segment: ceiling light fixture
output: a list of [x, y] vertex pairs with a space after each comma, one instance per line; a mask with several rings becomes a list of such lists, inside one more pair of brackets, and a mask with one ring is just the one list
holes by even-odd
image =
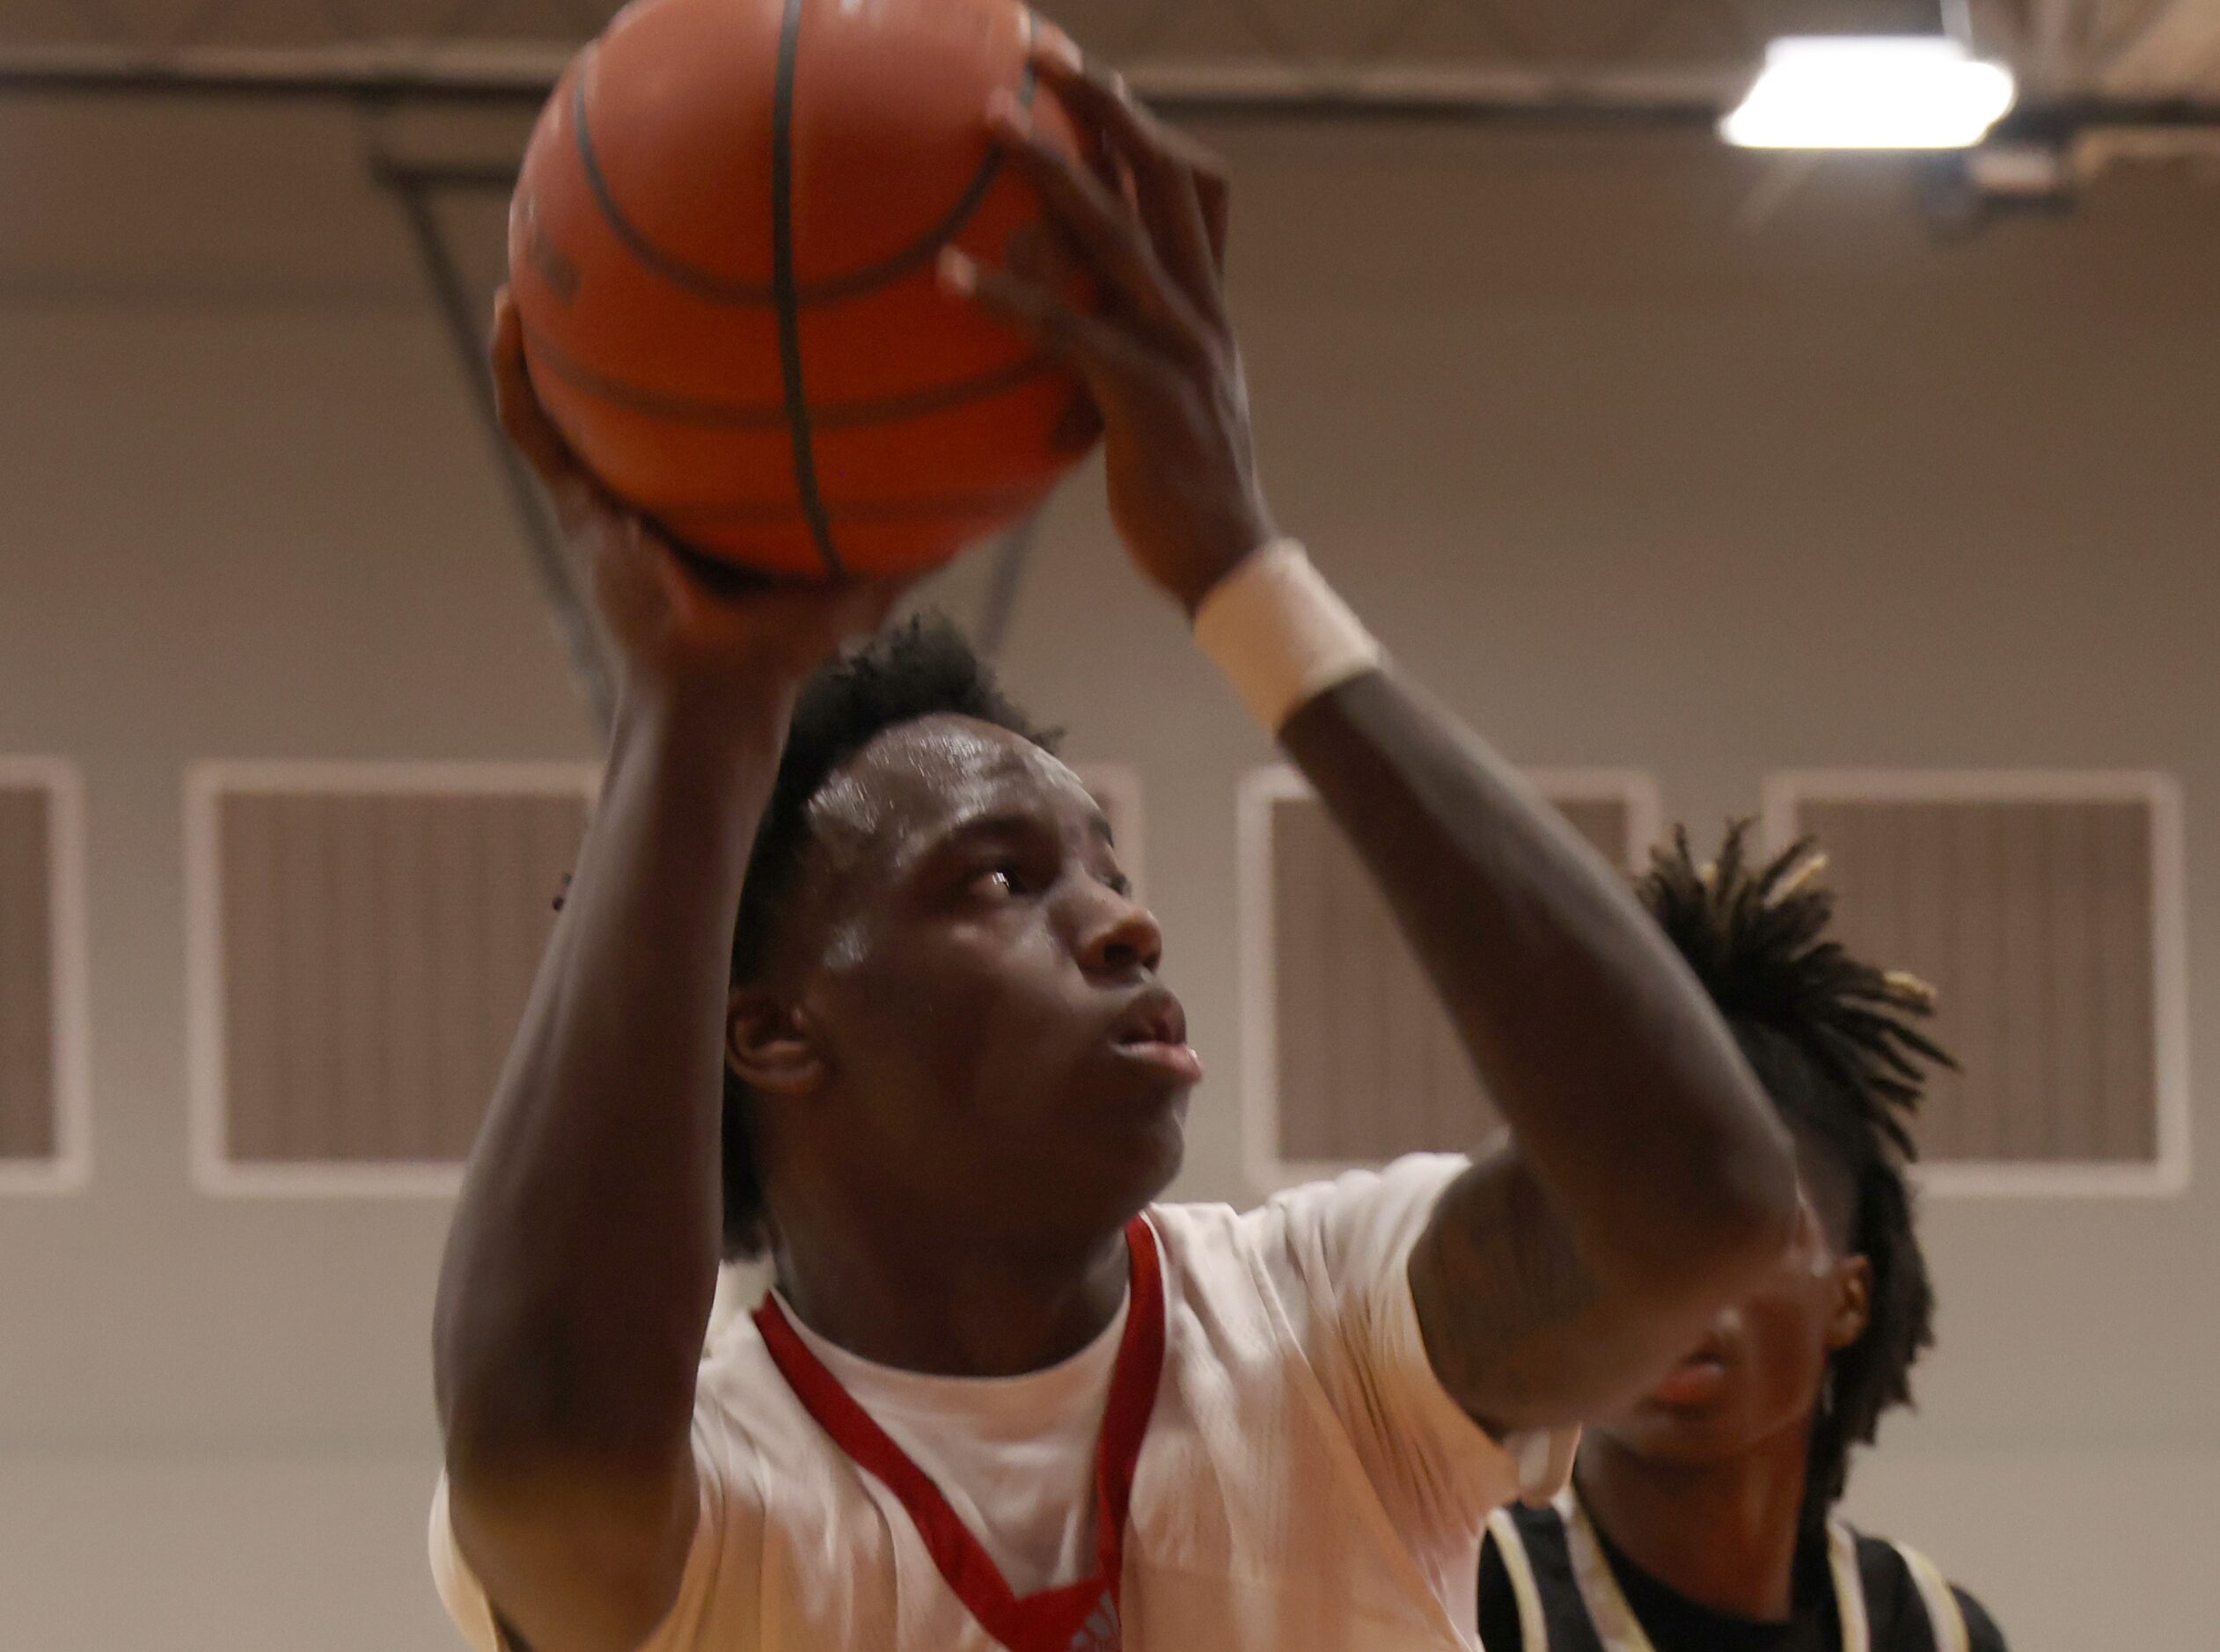
[[1947, 150], [1975, 147], [2013, 106], [2018, 88], [2010, 68], [1976, 56], [1966, 40], [1962, 8], [1945, 0], [1943, 32], [1931, 35], [1815, 35], [1779, 38], [1769, 45], [1762, 71], [1741, 103], [1721, 121], [1718, 130], [1725, 140], [1740, 147], [1828, 150]]

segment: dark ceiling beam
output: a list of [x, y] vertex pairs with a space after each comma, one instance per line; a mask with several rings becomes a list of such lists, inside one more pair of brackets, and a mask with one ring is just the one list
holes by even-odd
[[[1571, 74], [1476, 67], [1469, 72], [1357, 72], [1334, 77], [1135, 69], [1135, 87], [1163, 113], [1185, 121], [1422, 122], [1553, 129], [1643, 132], [1707, 130], [1739, 91], [1744, 77], [1727, 69], [1656, 76], [1600, 71]], [[455, 105], [531, 112], [543, 103], [569, 55], [556, 49], [483, 53], [188, 51], [163, 56], [98, 50], [0, 49], [0, 94], [94, 97], [152, 97], [349, 103], [374, 107]], [[2013, 113], [2004, 130], [2030, 136], [2067, 135], [2102, 128], [2220, 129], [2220, 97], [2121, 99], [2067, 97], [2034, 99]]]

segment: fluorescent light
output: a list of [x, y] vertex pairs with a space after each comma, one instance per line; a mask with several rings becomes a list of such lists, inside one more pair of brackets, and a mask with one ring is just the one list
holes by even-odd
[[1770, 43], [1762, 71], [1742, 103], [1719, 123], [1721, 136], [1741, 147], [1815, 150], [1946, 150], [1972, 148], [2011, 106], [2017, 84], [2008, 67], [1975, 58], [1963, 43], [1943, 36], [1791, 36]]

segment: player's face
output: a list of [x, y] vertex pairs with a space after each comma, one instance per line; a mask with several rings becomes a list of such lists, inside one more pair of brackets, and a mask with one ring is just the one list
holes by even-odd
[[1133, 899], [1103, 811], [1070, 770], [1026, 740], [973, 720], [941, 716], [890, 730], [834, 777], [813, 806], [813, 830], [822, 852], [821, 907], [810, 926], [816, 959], [802, 998], [827, 1077], [817, 1120], [876, 1184], [920, 1212], [1020, 1237], [1079, 1237], [1113, 1230], [1162, 1190], [1180, 1166], [1186, 1097], [1200, 1076], [1179, 1003], [1158, 981], [1163, 939], [1154, 917]]
[[1871, 1267], [1863, 1257], [1841, 1254], [1806, 1199], [1793, 1242], [1760, 1285], [1718, 1317], [1703, 1341], [1648, 1396], [1598, 1429], [1608, 1442], [1649, 1458], [1689, 1465], [1720, 1462], [1747, 1454], [1791, 1429], [1802, 1433], [1818, 1407], [1829, 1356], [1862, 1336], [1867, 1322]]

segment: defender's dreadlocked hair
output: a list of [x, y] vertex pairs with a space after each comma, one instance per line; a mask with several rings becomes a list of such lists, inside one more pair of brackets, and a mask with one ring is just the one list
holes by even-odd
[[1805, 1147], [1816, 1202], [1837, 1243], [1871, 1263], [1872, 1314], [1864, 1336], [1832, 1357], [1811, 1444], [1805, 1518], [1821, 1521], [1845, 1490], [1850, 1448], [1873, 1440], [1882, 1414], [1910, 1401], [1909, 1369], [1932, 1339], [1933, 1291], [1916, 1236], [1904, 1167], [1916, 1155], [1908, 1124], [1923, 1093], [1923, 1063], [1955, 1066], [1913, 1023], [1933, 1012], [1933, 990], [1915, 979], [1857, 961], [1825, 934], [1834, 913], [1834, 895], [1813, 881], [1826, 860], [1808, 837], [1760, 868], [1747, 862], [1745, 822], [1731, 824], [1717, 863], [1698, 866], [1681, 828], [1638, 887], [1641, 898], [1712, 998], [1778, 1109]]
[[[805, 687], [797, 701], [782, 758], [747, 869], [732, 950], [732, 978], [737, 985], [760, 970], [811, 841], [809, 806], [837, 770], [888, 729], [936, 714], [957, 715], [989, 723], [1053, 751], [1058, 734], [1037, 727], [997, 688], [991, 673], [955, 626], [938, 618], [912, 619], [881, 634], [864, 651], [825, 667]], [[722, 1115], [723, 1246], [728, 1260], [758, 1256], [766, 1242], [764, 1199], [751, 1148], [750, 1091], [728, 1068]]]

